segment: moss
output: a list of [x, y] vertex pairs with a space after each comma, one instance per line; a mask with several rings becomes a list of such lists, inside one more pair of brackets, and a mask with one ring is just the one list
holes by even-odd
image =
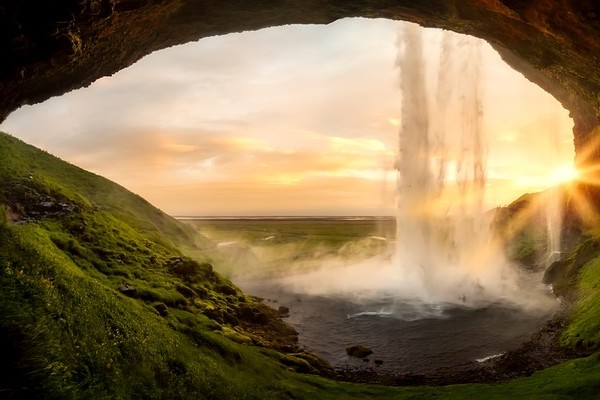
[[546, 271], [544, 277], [544, 282], [552, 284], [555, 294], [566, 298], [571, 301], [576, 301], [578, 296], [582, 295], [578, 293], [578, 287], [583, 283], [580, 279], [580, 273], [586, 264], [600, 255], [600, 237], [596, 236], [582, 237], [580, 242], [570, 253], [566, 258], [551, 265]]
[[586, 350], [596, 350], [600, 348], [600, 257], [597, 257], [583, 266], [579, 272], [577, 283], [577, 300], [570, 324], [563, 337], [564, 343], [569, 346]]
[[238, 343], [251, 345], [253, 343], [252, 339], [248, 336], [236, 331], [235, 330], [228, 327], [223, 327], [222, 332], [224, 336], [228, 339]]

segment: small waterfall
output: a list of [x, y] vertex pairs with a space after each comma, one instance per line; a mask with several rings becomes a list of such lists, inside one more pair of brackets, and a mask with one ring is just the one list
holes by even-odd
[[[561, 255], [562, 210], [562, 189], [559, 184], [547, 190], [545, 194], [546, 227], [547, 233], [547, 256], [545, 262], [545, 267], [560, 259]], [[560, 141], [558, 129], [552, 129], [549, 136], [551, 137], [553, 146], [553, 158], [558, 160], [560, 152]], [[552, 126], [557, 127], [559, 123], [553, 123]]]
[[547, 240], [547, 256], [545, 264], [546, 267], [561, 258], [561, 241], [562, 219], [561, 188], [559, 185], [551, 188], [547, 190], [546, 207], [546, 218]]
[[456, 36], [445, 32], [441, 44], [435, 102], [429, 100], [420, 27], [408, 23], [399, 33], [397, 63], [402, 94], [401, 123], [398, 155], [396, 165], [398, 173], [397, 192], [397, 232], [396, 263], [407, 278], [418, 282], [422, 287], [420, 295], [430, 299], [450, 301], [460, 299], [464, 302], [484, 295], [486, 291], [494, 289], [502, 279], [502, 269], [494, 266], [504, 265], [502, 252], [493, 243], [490, 223], [484, 212], [486, 147], [482, 129], [481, 62], [479, 42], [473, 38]]

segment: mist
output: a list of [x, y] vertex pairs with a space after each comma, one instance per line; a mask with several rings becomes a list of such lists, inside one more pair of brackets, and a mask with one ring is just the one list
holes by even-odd
[[[480, 40], [448, 32], [441, 35], [436, 66], [425, 61], [421, 27], [405, 23], [398, 32], [396, 65], [401, 96], [401, 120], [395, 166], [397, 178], [396, 213], [396, 233], [387, 237], [370, 237], [363, 245], [376, 239], [386, 244], [379, 254], [373, 255], [372, 248], [362, 254], [355, 249], [351, 257], [344, 251], [287, 265], [281, 277], [271, 274], [270, 283], [293, 293], [339, 298], [376, 307], [371, 312], [393, 314], [409, 305], [421, 317], [442, 316], [441, 309], [456, 307], [480, 308], [493, 304], [501, 304], [535, 313], [546, 313], [558, 305], [541, 282], [541, 275], [526, 272], [509, 262], [504, 253], [505, 244], [492, 229], [494, 215], [485, 209], [487, 180], [486, 163], [489, 149], [483, 121], [485, 115], [483, 69]], [[247, 272], [235, 277], [237, 281], [248, 280]]]

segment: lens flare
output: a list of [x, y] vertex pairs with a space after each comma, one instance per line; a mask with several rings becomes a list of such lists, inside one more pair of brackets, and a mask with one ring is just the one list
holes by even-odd
[[577, 180], [579, 176], [579, 172], [577, 170], [573, 165], [569, 164], [565, 164], [556, 167], [555, 169], [551, 171], [550, 176], [550, 180], [553, 185], [557, 185]]

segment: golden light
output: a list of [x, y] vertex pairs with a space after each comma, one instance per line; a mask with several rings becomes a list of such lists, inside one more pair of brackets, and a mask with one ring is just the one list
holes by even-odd
[[571, 164], [564, 164], [557, 167], [551, 171], [549, 178], [552, 185], [556, 185], [573, 181], [577, 180], [579, 176], [579, 173], [575, 167]]
[[387, 122], [391, 125], [395, 127], [399, 127], [401, 123], [400, 119], [392, 118], [391, 117], [387, 119]]

